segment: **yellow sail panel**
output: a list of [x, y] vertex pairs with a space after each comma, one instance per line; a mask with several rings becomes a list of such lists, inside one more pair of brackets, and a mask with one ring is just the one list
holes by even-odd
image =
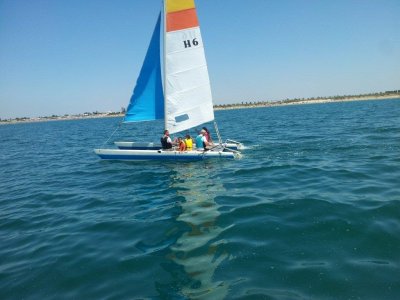
[[184, 10], [191, 9], [195, 8], [194, 0], [166, 0], [166, 12], [169, 13]]

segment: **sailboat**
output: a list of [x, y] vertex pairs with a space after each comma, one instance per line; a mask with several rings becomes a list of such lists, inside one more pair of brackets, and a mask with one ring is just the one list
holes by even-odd
[[119, 149], [95, 149], [94, 152], [103, 159], [144, 160], [162, 160], [166, 159], [183, 160], [198, 160], [217, 157], [222, 158], [234, 158], [241, 154], [236, 149], [242, 145], [238, 142], [229, 140], [223, 144], [214, 117], [212, 97], [207, 65], [194, 0], [164, 0], [145, 58], [124, 118], [124, 122], [134, 122], [164, 119], [164, 129], [169, 130], [170, 134], [181, 132], [214, 120], [215, 129], [218, 136], [218, 144], [206, 151], [202, 149], [190, 151], [165, 150], [161, 148], [161, 144], [128, 142], [114, 142]]

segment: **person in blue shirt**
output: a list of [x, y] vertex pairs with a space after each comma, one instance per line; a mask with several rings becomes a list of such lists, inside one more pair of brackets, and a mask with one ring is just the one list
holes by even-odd
[[208, 142], [206, 136], [205, 137], [206, 131], [203, 129], [202, 129], [199, 134], [196, 138], [195, 141], [197, 150], [207, 150], [206, 147], [208, 146]]

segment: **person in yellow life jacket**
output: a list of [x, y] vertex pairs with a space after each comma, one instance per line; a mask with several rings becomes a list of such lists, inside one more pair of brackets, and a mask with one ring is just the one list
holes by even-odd
[[184, 142], [185, 142], [186, 146], [186, 150], [188, 151], [192, 151], [193, 149], [193, 141], [190, 135], [186, 135]]

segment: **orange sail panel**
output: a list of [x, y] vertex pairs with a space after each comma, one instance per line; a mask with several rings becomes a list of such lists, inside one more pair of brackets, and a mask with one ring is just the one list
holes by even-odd
[[168, 32], [186, 29], [196, 27], [200, 26], [199, 25], [194, 3], [194, 0], [167, 0], [166, 7], [166, 14], [167, 12], [166, 21], [166, 31]]
[[167, 32], [185, 29], [189, 28], [198, 27], [199, 25], [197, 15], [195, 9], [193, 8], [194, 9], [190, 9], [178, 11], [170, 13], [167, 14]]

